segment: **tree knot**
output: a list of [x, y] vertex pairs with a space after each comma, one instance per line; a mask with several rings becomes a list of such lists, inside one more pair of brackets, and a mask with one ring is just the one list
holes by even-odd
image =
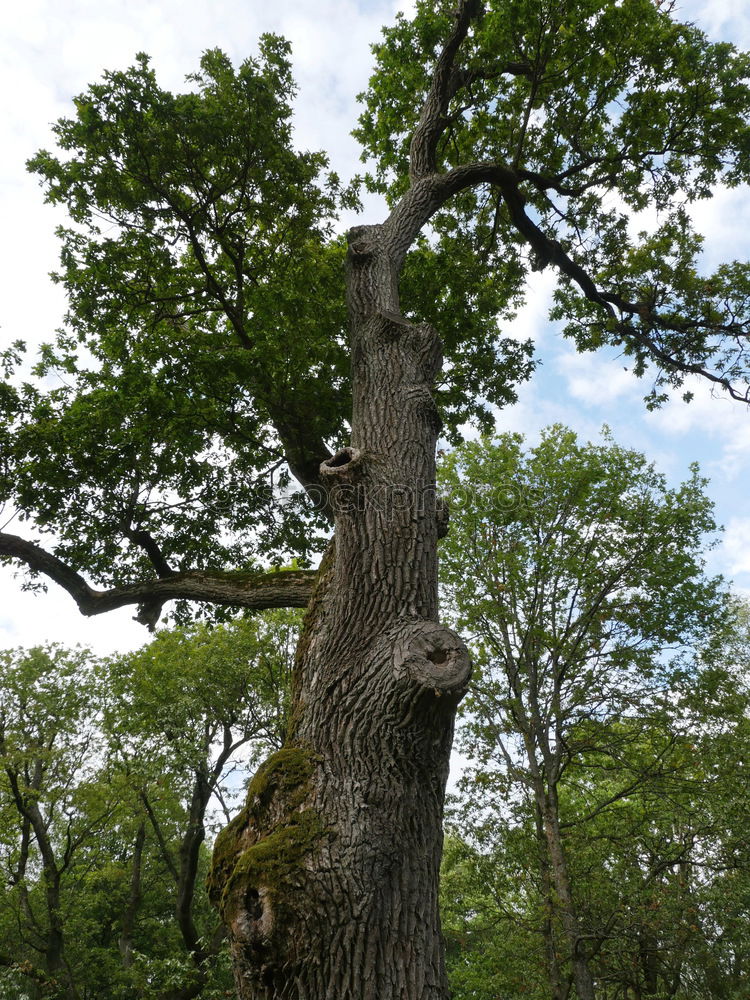
[[435, 622], [423, 620], [402, 625], [394, 643], [394, 665], [398, 673], [404, 673], [422, 688], [432, 690], [437, 696], [452, 695], [459, 700], [465, 692], [471, 675], [471, 663], [466, 646], [454, 631]]
[[380, 226], [356, 226], [349, 230], [347, 237], [349, 259], [354, 262], [360, 262], [371, 257], [377, 249], [379, 241]]

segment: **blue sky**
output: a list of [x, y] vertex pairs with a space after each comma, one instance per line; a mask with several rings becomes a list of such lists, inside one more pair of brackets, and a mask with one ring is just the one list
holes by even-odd
[[[50, 337], [66, 309], [62, 293], [47, 279], [58, 257], [53, 227], [65, 220], [61, 212], [44, 205], [36, 181], [24, 171], [24, 161], [40, 147], [52, 147], [50, 124], [70, 110], [70, 99], [106, 70], [130, 65], [137, 50], [149, 52], [162, 85], [179, 88], [206, 48], [220, 46], [238, 61], [251, 52], [261, 31], [277, 31], [291, 39], [300, 94], [297, 104], [296, 141], [302, 147], [327, 149], [334, 167], [345, 179], [360, 168], [357, 145], [349, 135], [358, 114], [354, 96], [365, 87], [371, 66], [369, 46], [400, 6], [398, 1], [359, 3], [342, 0], [285, 0], [276, 4], [247, 0], [27, 0], [6, 10], [0, 47], [0, 212], [5, 237], [0, 248], [0, 338], [38, 343]], [[750, 491], [746, 484], [750, 455], [750, 413], [738, 404], [712, 397], [707, 386], [697, 385], [694, 403], [671, 402], [656, 413], [648, 413], [641, 399], [648, 387], [632, 378], [617, 355], [578, 355], [546, 317], [551, 282], [546, 274], [539, 277], [516, 324], [518, 334], [534, 336], [543, 362], [532, 383], [522, 388], [518, 405], [498, 415], [498, 428], [523, 431], [531, 440], [542, 426], [560, 420], [592, 439], [606, 422], [619, 442], [642, 450], [675, 482], [685, 478], [690, 462], [697, 460], [712, 482], [709, 489], [726, 532], [724, 541], [711, 557], [711, 570], [724, 573], [750, 594]], [[92, 621], [81, 618], [69, 597], [52, 589], [45, 597], [22, 594], [9, 569], [0, 570], [0, 644], [7, 646], [50, 640], [88, 643], [102, 653], [140, 645], [147, 637], [128, 609]], [[698, 206], [695, 215], [706, 238], [706, 267], [724, 258], [750, 257], [750, 191], [737, 188]], [[712, 36], [750, 49], [750, 6], [743, 0], [679, 3], [677, 16], [697, 23]], [[383, 208], [371, 198], [362, 221], [380, 221]]]

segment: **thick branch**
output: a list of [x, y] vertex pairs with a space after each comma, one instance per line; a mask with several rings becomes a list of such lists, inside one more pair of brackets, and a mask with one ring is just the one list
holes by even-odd
[[436, 149], [437, 143], [446, 125], [446, 115], [448, 104], [459, 84], [459, 76], [454, 66], [455, 57], [468, 31], [471, 22], [481, 11], [481, 0], [461, 0], [455, 15], [455, 23], [452, 31], [436, 62], [429, 91], [410, 145], [410, 178], [414, 181], [434, 173], [436, 166]]
[[288, 607], [305, 607], [309, 601], [317, 572], [304, 570], [269, 572], [246, 572], [194, 570], [177, 573], [165, 579], [149, 580], [101, 591], [91, 588], [82, 576], [57, 557], [32, 542], [11, 534], [0, 532], [0, 557], [8, 557], [23, 563], [36, 573], [40, 573], [57, 583], [73, 597], [83, 615], [92, 616], [130, 605], [140, 605], [142, 609], [138, 619], [149, 625], [153, 616], [148, 609], [159, 608], [167, 601], [180, 599], [257, 610]]
[[[551, 264], [577, 284], [587, 299], [603, 309], [614, 322], [614, 333], [624, 341], [639, 347], [666, 368], [686, 374], [696, 374], [725, 389], [733, 399], [750, 402], [750, 389], [743, 392], [736, 388], [729, 377], [711, 371], [702, 363], [683, 360], [660, 345], [653, 335], [658, 330], [693, 333], [697, 324], [691, 320], [683, 322], [660, 314], [647, 303], [627, 301], [598, 287], [590, 274], [568, 255], [558, 241], [546, 235], [525, 211], [526, 200], [519, 186], [522, 179], [519, 173], [503, 164], [495, 162], [478, 162], [456, 168], [444, 174], [433, 174], [416, 181], [394, 209], [384, 227], [391, 247], [394, 264], [398, 268], [420, 230], [451, 197], [468, 188], [484, 184], [498, 188], [505, 202], [512, 222], [534, 251], [539, 270]], [[748, 337], [747, 324], [706, 326], [707, 331], [744, 339]], [[629, 321], [636, 318], [642, 321], [640, 328]]]
[[147, 531], [140, 529], [134, 529], [123, 525], [123, 533], [127, 539], [144, 550], [161, 579], [174, 575], [174, 571], [170, 566], [155, 540]]
[[275, 430], [279, 436], [286, 461], [292, 474], [306, 491], [315, 508], [324, 514], [332, 522], [332, 513], [326, 501], [319, 477], [320, 464], [330, 457], [330, 452], [306, 414], [289, 405], [288, 399], [276, 404], [266, 397], [263, 401]]

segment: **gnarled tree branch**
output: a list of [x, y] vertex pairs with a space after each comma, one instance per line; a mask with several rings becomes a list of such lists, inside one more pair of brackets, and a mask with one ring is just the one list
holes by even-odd
[[476, 68], [466, 69], [456, 63], [456, 57], [472, 23], [481, 16], [483, 9], [482, 0], [460, 0], [457, 9], [454, 13], [455, 23], [437, 59], [428, 92], [410, 143], [410, 162], [409, 171], [412, 182], [433, 174], [436, 170], [438, 143], [450, 120], [448, 113], [449, 104], [459, 91], [470, 86], [475, 80], [494, 79], [504, 75], [533, 77], [534, 67], [527, 61], [508, 61], [495, 66], [491, 73]]
[[[668, 370], [697, 375], [722, 388], [735, 400], [750, 403], [750, 388], [739, 390], [727, 375], [712, 371], [701, 361], [688, 361], [670, 352], [657, 341], [659, 331], [689, 334], [699, 326], [695, 321], [661, 314], [645, 302], [632, 302], [598, 287], [593, 277], [568, 254], [559, 242], [546, 234], [526, 212], [526, 199], [519, 186], [525, 177], [503, 163], [487, 161], [462, 165], [443, 174], [433, 174], [417, 180], [396, 207], [384, 226], [390, 243], [394, 261], [398, 267], [422, 227], [451, 197], [471, 187], [486, 184], [499, 189], [513, 224], [535, 253], [539, 270], [551, 264], [577, 285], [588, 300], [601, 308], [614, 322], [614, 334], [625, 343], [639, 348]], [[705, 324], [706, 332], [732, 337], [750, 346], [750, 323], [737, 322], [728, 324]], [[630, 320], [640, 321], [638, 326]]]
[[446, 125], [446, 113], [449, 101], [459, 85], [459, 72], [454, 66], [456, 54], [468, 31], [471, 22], [481, 11], [481, 0], [461, 0], [455, 15], [455, 24], [437, 60], [433, 74], [430, 89], [426, 98], [419, 121], [413, 135], [410, 147], [410, 178], [414, 181], [434, 173], [436, 166], [436, 149], [437, 143]]
[[187, 600], [255, 610], [290, 607], [304, 608], [308, 603], [317, 574], [315, 570], [292, 570], [275, 572], [194, 570], [177, 573], [167, 578], [144, 581], [104, 590], [97, 590], [89, 586], [83, 577], [56, 556], [32, 542], [12, 534], [0, 532], [0, 556], [21, 562], [35, 573], [39, 573], [54, 581], [72, 596], [83, 616], [92, 616], [129, 605], [138, 605], [140, 609], [137, 619], [152, 628], [164, 603], [171, 600]]

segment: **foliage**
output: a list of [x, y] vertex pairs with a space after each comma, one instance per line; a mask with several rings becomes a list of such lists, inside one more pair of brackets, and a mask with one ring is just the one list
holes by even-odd
[[487, 988], [512, 991], [507, 954], [525, 954], [532, 969], [527, 988], [541, 996], [564, 997], [575, 979], [570, 934], [588, 963], [598, 997], [616, 999], [631, 989], [649, 997], [730, 996], [736, 976], [727, 955], [739, 956], [735, 929], [747, 919], [745, 891], [750, 873], [741, 860], [730, 894], [735, 906], [721, 917], [712, 902], [725, 884], [727, 851], [735, 852], [734, 823], [748, 823], [748, 802], [736, 760], [746, 751], [748, 636], [746, 607], [728, 599], [720, 581], [704, 577], [702, 557], [715, 525], [697, 468], [687, 483], [673, 489], [638, 453], [618, 447], [606, 434], [602, 444], [580, 444], [569, 430], [556, 426], [545, 431], [538, 446], [525, 450], [519, 434], [467, 444], [444, 460], [443, 481], [453, 497], [453, 529], [443, 548], [443, 578], [452, 617], [472, 634], [477, 676], [463, 712], [460, 746], [471, 762], [462, 783], [460, 829], [477, 847], [462, 846], [465, 882], [474, 886], [470, 913], [457, 915], [470, 935], [469, 954], [452, 957], [458, 994], [469, 996], [467, 969]]
[[92, 655], [82, 650], [68, 652], [54, 648], [2, 654], [2, 686], [0, 690], [0, 795], [2, 822], [0, 837], [4, 890], [0, 924], [3, 930], [3, 966], [22, 967], [32, 981], [62, 985], [71, 973], [62, 963], [61, 921], [64, 893], [71, 927], [77, 930], [92, 917], [77, 905], [77, 890], [89, 877], [88, 868], [93, 858], [103, 863], [99, 839], [106, 826], [116, 823], [120, 810], [116, 791], [110, 784], [107, 769], [101, 767], [103, 742], [97, 721], [100, 690], [94, 674]]
[[[295, 409], [305, 414], [305, 432], [316, 439], [336, 440], [346, 405], [340, 244], [330, 241], [330, 222], [339, 199], [336, 177], [320, 178], [325, 156], [291, 150], [290, 102], [294, 92], [286, 42], [266, 37], [258, 60], [247, 60], [236, 72], [222, 52], [207, 52], [187, 94], [174, 95], [160, 88], [145, 55], [128, 71], [111, 73], [75, 100], [76, 116], [54, 127], [63, 156], [40, 152], [29, 165], [43, 180], [49, 201], [66, 203], [74, 224], [60, 229], [62, 267], [56, 278], [65, 285], [70, 304], [66, 328], [43, 352], [34, 372], [40, 377], [63, 376], [51, 391], [27, 382], [11, 397], [9, 418], [14, 420], [12, 477], [4, 482], [19, 512], [33, 512], [37, 526], [57, 531], [64, 555], [102, 580], [118, 580], [149, 565], [138, 532], [158, 537], [163, 561], [172, 566], [243, 566], [249, 561], [250, 535], [259, 518], [268, 521], [266, 534], [254, 544], [267, 554], [307, 548], [290, 503], [277, 531], [268, 515], [282, 454], [268, 423], [282, 411], [292, 423]], [[39, 481], [47, 483], [44, 498], [34, 498]]]
[[0, 856], [5, 890], [0, 902], [0, 987], [20, 997], [111, 997], [115, 1000], [159, 1000], [224, 996], [231, 983], [228, 957], [204, 888], [209, 859], [204, 839], [227, 819], [242, 791], [241, 773], [270, 747], [278, 747], [283, 739], [290, 667], [300, 616], [288, 611], [211, 628], [204, 626], [160, 632], [151, 644], [126, 656], [97, 661], [86, 651], [52, 647], [3, 653], [0, 692]]
[[[449, 81], [445, 126], [436, 145], [436, 166], [443, 172], [473, 164], [499, 164], [506, 171], [507, 192], [496, 176], [453, 199], [433, 220], [437, 249], [455, 264], [488, 274], [506, 286], [509, 301], [523, 293], [527, 272], [555, 263], [561, 272], [553, 316], [566, 322], [565, 332], [585, 351], [611, 343], [624, 349], [638, 375], [654, 364], [651, 404], [661, 400], [664, 386], [680, 385], [687, 373], [714, 366], [714, 378], [745, 385], [749, 275], [747, 263], [726, 263], [712, 275], [700, 273], [701, 236], [692, 229], [689, 205], [710, 196], [717, 182], [733, 186], [747, 181], [750, 149], [748, 126], [750, 61], [729, 43], [711, 43], [696, 26], [675, 21], [671, 5], [644, 0], [516, 0], [512, 3], [496, 1], [481, 5]], [[409, 183], [408, 160], [438, 56], [455, 16], [454, 4], [420, 2], [413, 17], [399, 16], [375, 47], [376, 65], [356, 134], [375, 166], [368, 179], [371, 188], [388, 194], [392, 202], [403, 195]], [[642, 222], [648, 209], [658, 220], [651, 230]]]
[[[606, 433], [602, 445], [581, 445], [572, 432], [558, 425], [543, 433], [541, 441], [525, 455], [520, 435], [505, 435], [493, 441], [470, 442], [446, 458], [441, 478], [454, 514], [451, 531], [442, 548], [443, 577], [460, 626], [479, 636], [487, 657], [504, 657], [523, 663], [538, 659], [540, 673], [534, 682], [545, 691], [545, 721], [562, 708], [567, 727], [585, 720], [594, 727], [601, 711], [619, 701], [625, 713], [630, 682], [679, 670], [681, 648], [701, 648], [712, 642], [726, 605], [718, 582], [702, 577], [704, 538], [717, 530], [703, 480], [694, 466], [689, 481], [673, 490], [640, 453], [618, 447]], [[504, 681], [495, 693], [501, 707], [521, 713], [522, 690], [504, 696]]]
[[[334, 233], [340, 207], [357, 208], [356, 186], [342, 186], [322, 153], [294, 149], [290, 106], [295, 92], [287, 42], [265, 34], [256, 55], [235, 68], [220, 50], [208, 50], [184, 94], [163, 90], [145, 54], [128, 70], [110, 72], [75, 99], [75, 114], [56, 124], [57, 152], [41, 151], [29, 162], [50, 201], [67, 207], [72, 222], [61, 228], [61, 281], [71, 303], [64, 329], [42, 351], [29, 380], [18, 382], [24, 345], [14, 345], [2, 354], [0, 500], [38, 528], [63, 562], [110, 588], [208, 567], [218, 572], [313, 558], [328, 527], [318, 474], [320, 462], [346, 440], [351, 396], [345, 306], [344, 241]], [[737, 185], [748, 180], [749, 57], [675, 19], [670, 5], [644, 0], [497, 0], [417, 4], [412, 19], [399, 15], [374, 48], [376, 63], [356, 134], [374, 166], [367, 182], [395, 205], [430, 177], [444, 184], [399, 268], [404, 316], [437, 325], [446, 358], [436, 389], [447, 435], [456, 442], [467, 419], [490, 431], [493, 405], [505, 405], [534, 368], [530, 345], [512, 337], [511, 319], [524, 299], [529, 271], [554, 265], [559, 275], [555, 313], [581, 350], [615, 344], [631, 357], [636, 373], [653, 366], [652, 404], [687, 376], [699, 372], [739, 398], [745, 398], [748, 266], [729, 261], [710, 276], [700, 270], [701, 236], [692, 230], [689, 206], [721, 184]], [[27, 547], [5, 540], [3, 554], [49, 575]]]
[[538, 926], [541, 918], [538, 901], [538, 864], [524, 850], [528, 843], [525, 830], [500, 821], [503, 825], [490, 852], [481, 850], [460, 835], [458, 827], [450, 830], [446, 839], [441, 874], [441, 903], [443, 927], [446, 940], [446, 957], [453, 997], [457, 1000], [513, 1000], [517, 997], [548, 999], [549, 988], [544, 969], [543, 952]]
[[[319, 547], [315, 509], [290, 490], [289, 468], [303, 484], [316, 480], [318, 463], [343, 440], [350, 407], [342, 243], [331, 231], [338, 207], [356, 205], [354, 191], [342, 188], [322, 153], [298, 153], [291, 145], [291, 102], [294, 92], [287, 42], [264, 35], [259, 56], [234, 69], [223, 52], [206, 52], [186, 94], [162, 90], [144, 54], [128, 71], [111, 72], [75, 100], [75, 115], [54, 126], [60, 153], [40, 152], [28, 164], [44, 184], [47, 201], [66, 204], [72, 224], [60, 228], [61, 267], [55, 278], [69, 294], [66, 326], [42, 352], [30, 381], [3, 387], [5, 460], [0, 471], [0, 496], [44, 532], [54, 532], [56, 554], [103, 583], [118, 585], [149, 573], [204, 567], [249, 567], [265, 560], [305, 559]], [[503, 309], [504, 290], [440, 263], [425, 242], [415, 252], [405, 279], [413, 294], [412, 310], [428, 318], [451, 317], [445, 332], [450, 365], [441, 390], [444, 412], [454, 428], [478, 410], [477, 392], [497, 402], [513, 400], [515, 382], [530, 375], [529, 346], [499, 339], [496, 356], [485, 349], [496, 333], [494, 316]], [[3, 356], [10, 371], [22, 361], [23, 345], [17, 344]]]

